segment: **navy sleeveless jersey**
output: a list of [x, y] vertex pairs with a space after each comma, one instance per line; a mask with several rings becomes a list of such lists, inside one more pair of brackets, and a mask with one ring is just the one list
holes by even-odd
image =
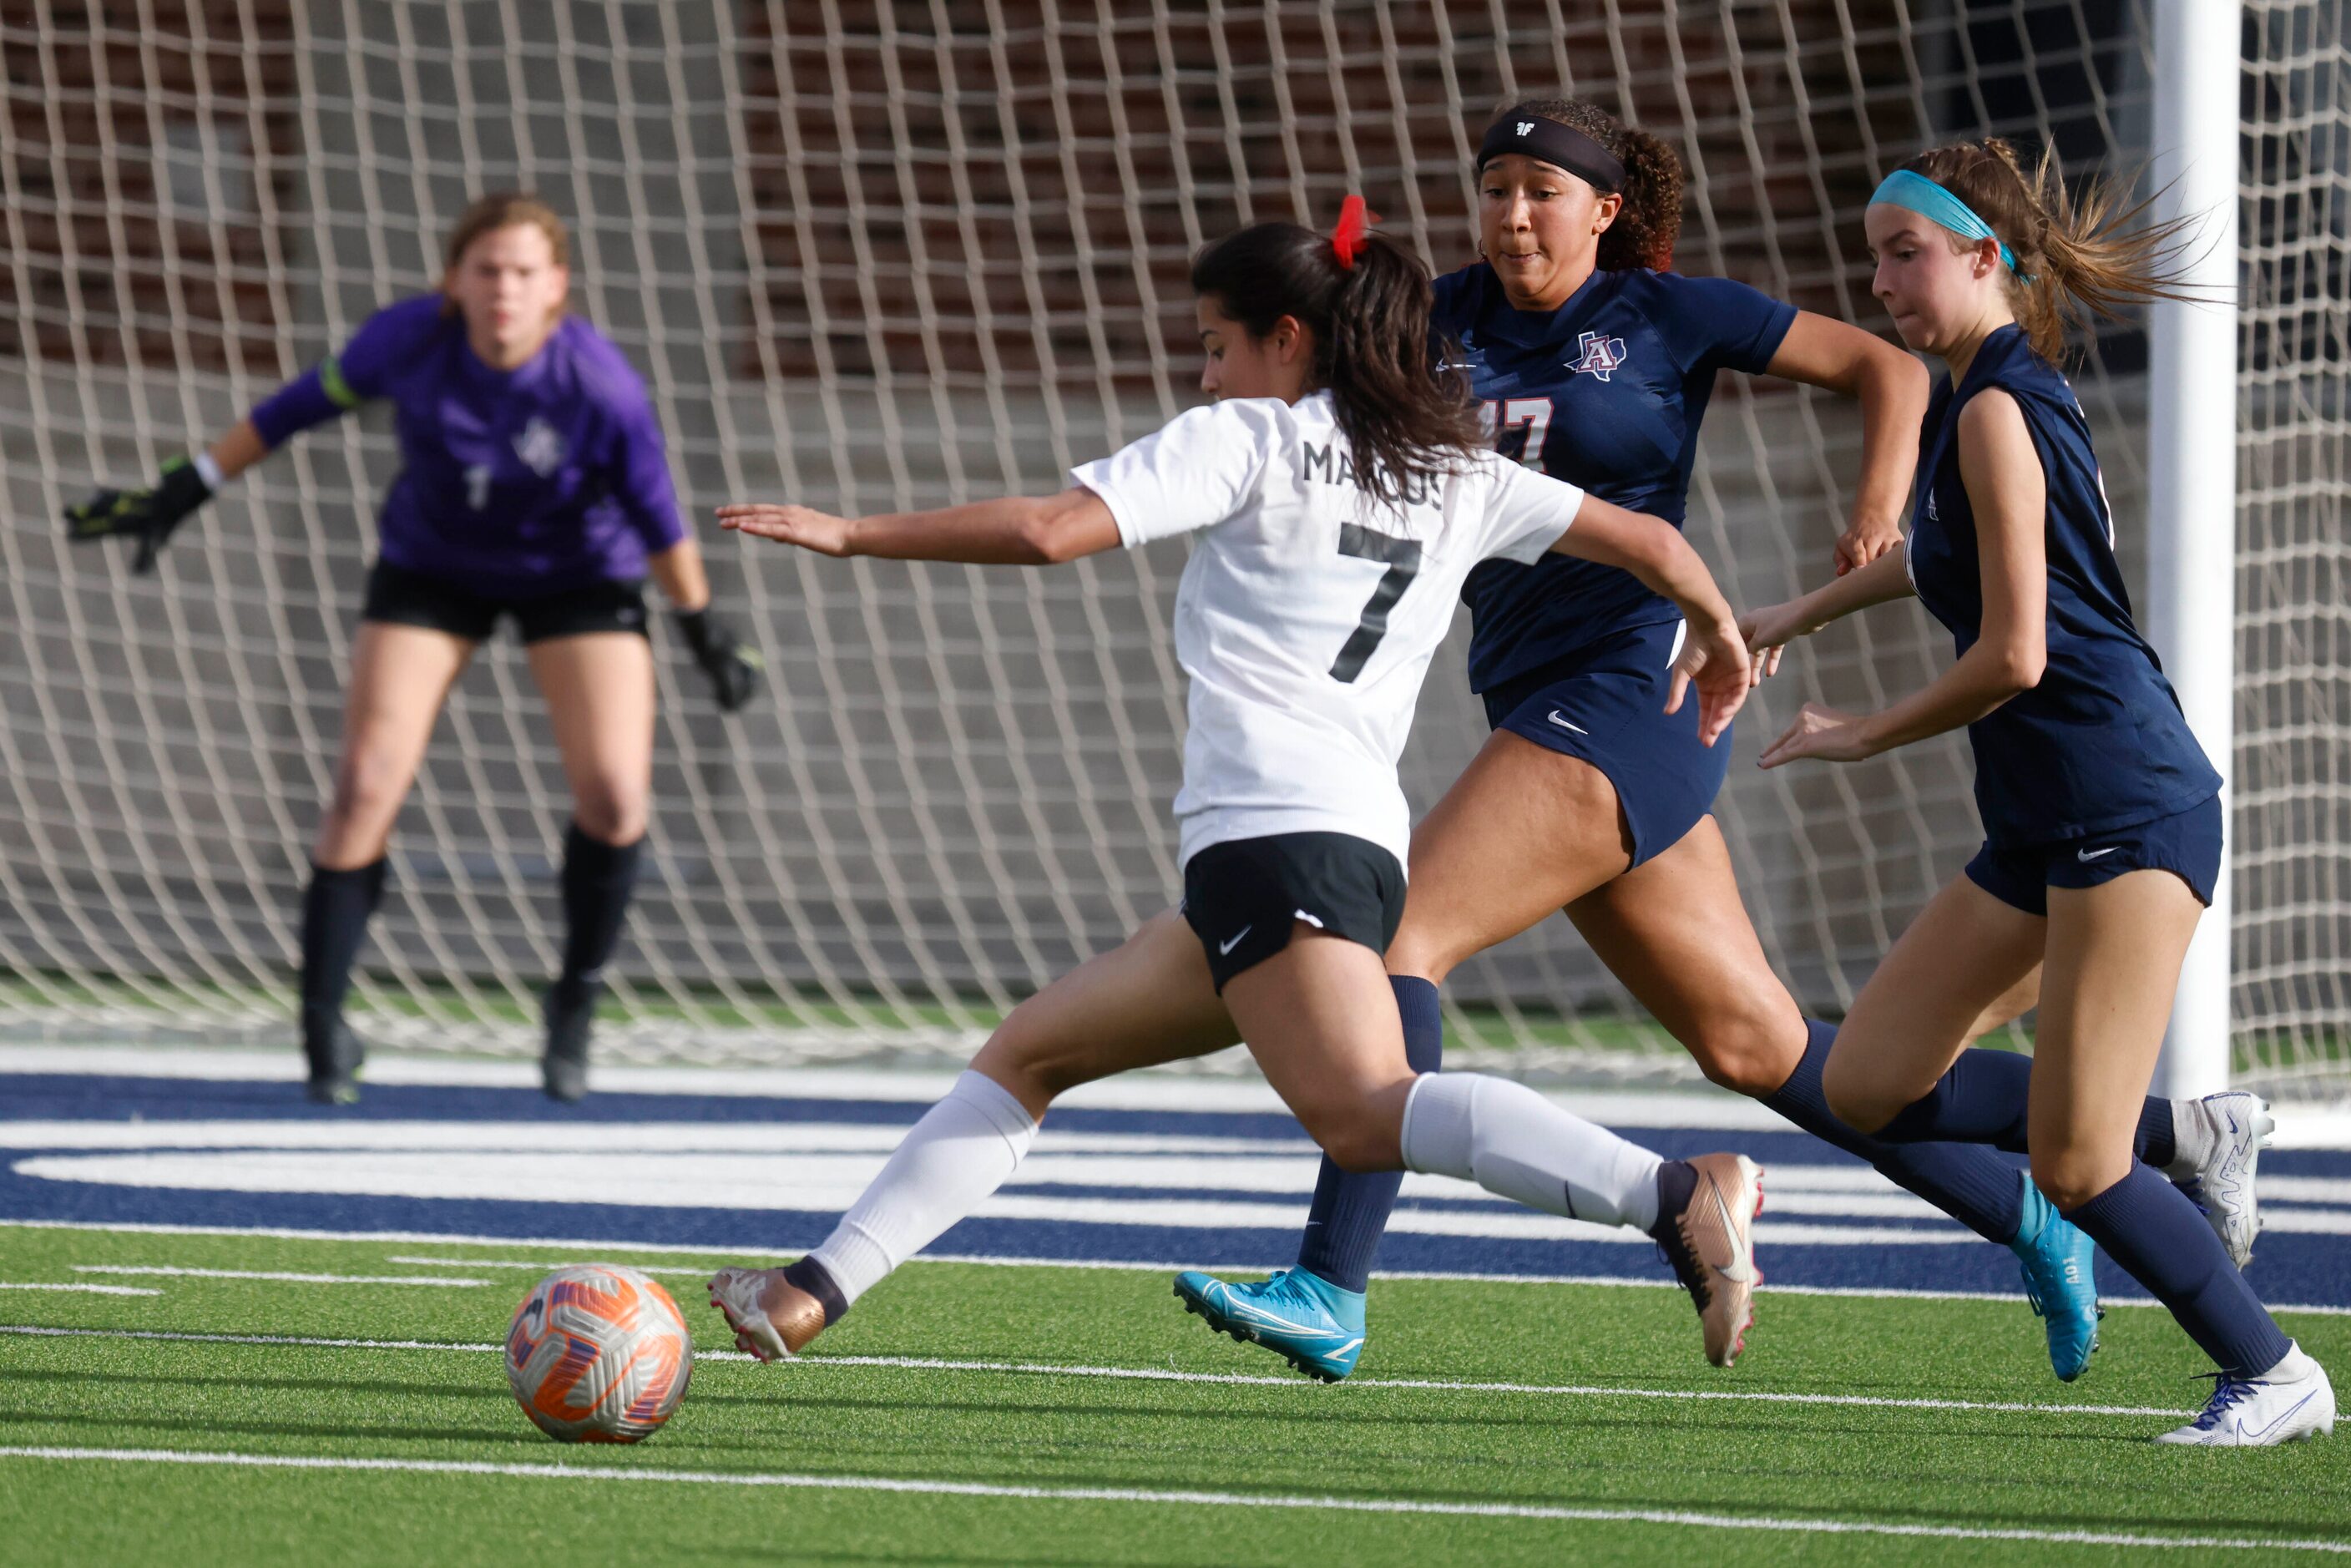
[[2046, 476], [2047, 660], [2041, 682], [1969, 727], [1976, 764], [1975, 796], [1987, 834], [1995, 844], [2030, 844], [2100, 833], [2178, 813], [2216, 794], [2221, 782], [2195, 738], [2154, 653], [2137, 630], [2113, 549], [2113, 524], [2086, 422], [2065, 376], [2032, 350], [2022, 329], [2011, 325], [1989, 336], [1956, 390], [1947, 377], [1936, 389], [1922, 431], [1918, 487], [1907, 549], [1911, 579], [1922, 603], [1951, 633], [1961, 654], [1980, 637], [1982, 605], [1978, 536], [1960, 470], [1956, 427], [1970, 399], [1993, 387], [2011, 394], [2022, 413]]
[[509, 372], [491, 368], [472, 352], [462, 320], [431, 295], [393, 305], [370, 317], [343, 349], [256, 407], [250, 418], [268, 447], [376, 398], [393, 402], [402, 465], [381, 509], [380, 545], [385, 561], [499, 598], [528, 597], [601, 580], [634, 580], [645, 576], [647, 554], [664, 551], [686, 538], [651, 402], [640, 379], [618, 349], [584, 321], [567, 316], [532, 359]]
[[[1486, 402], [1501, 451], [1607, 501], [1681, 525], [1700, 424], [1719, 369], [1761, 372], [1775, 354], [1796, 314], [1795, 308], [1737, 282], [1641, 270], [1597, 271], [1554, 312], [1523, 313], [1510, 305], [1490, 267], [1482, 262], [1436, 280], [1435, 329], [1456, 344], [1477, 396]], [[1554, 555], [1533, 566], [1490, 560], [1474, 570], [1462, 591], [1474, 622], [1468, 667], [1472, 689], [1482, 691], [1573, 654], [1593, 642], [1633, 627], [1677, 620], [1679, 612], [1622, 570]]]

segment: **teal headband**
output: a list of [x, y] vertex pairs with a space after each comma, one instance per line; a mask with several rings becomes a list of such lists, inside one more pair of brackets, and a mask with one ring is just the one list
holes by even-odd
[[[1901, 169], [1886, 176], [1872, 195], [1871, 203], [1891, 204], [1915, 212], [1960, 237], [1974, 241], [1999, 238], [1992, 227], [1961, 199], [1940, 184], [1915, 172]], [[2031, 281], [2031, 275], [2022, 273], [2009, 245], [1999, 241], [2001, 259], [2021, 281]]]

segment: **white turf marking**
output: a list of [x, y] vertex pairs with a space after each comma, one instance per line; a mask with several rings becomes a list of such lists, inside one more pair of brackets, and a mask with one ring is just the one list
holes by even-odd
[[[2178, 1422], [2193, 1411], [2153, 1406], [1978, 1401], [1738, 1390], [1694, 1390], [1597, 1385], [1357, 1377], [1338, 1387], [1583, 1398], [1620, 1398], [1928, 1410], [1947, 1412], [2151, 1417]], [[1323, 1397], [1323, 1386], [1297, 1376], [1189, 1372], [1172, 1369], [896, 1356], [814, 1355], [796, 1358], [790, 1364], [794, 1370], [852, 1367], [1278, 1388]], [[0, 1335], [120, 1339], [332, 1349], [419, 1350], [502, 1354], [503, 1344], [337, 1339], [315, 1337], [17, 1325], [0, 1327]], [[696, 1361], [751, 1362], [757, 1359], [742, 1352], [705, 1350], [695, 1353]]]
[[0, 1291], [71, 1292], [137, 1297], [157, 1297], [162, 1293], [159, 1289], [117, 1286], [81, 1282], [31, 1282], [0, 1281]]
[[0, 1446], [0, 1457], [47, 1461], [194, 1465], [303, 1470], [340, 1470], [547, 1479], [789, 1489], [1074, 1502], [1110, 1502], [1167, 1506], [1323, 1511], [1363, 1513], [1588, 1522], [1619, 1522], [1770, 1532], [2003, 1541], [2144, 1548], [2351, 1552], [2351, 1542], [2314, 1539], [2144, 1535], [2124, 1532], [1913, 1524], [1881, 1521], [1717, 1514], [1681, 1511], [1138, 1489], [1037, 1486], [872, 1477], [702, 1471], [474, 1461], [247, 1454], [218, 1451], [52, 1448]]
[[76, 1272], [114, 1275], [178, 1277], [342, 1285], [409, 1285], [445, 1288], [486, 1287], [494, 1281], [483, 1279], [427, 1276], [361, 1276], [302, 1272], [244, 1270], [163, 1266], [72, 1265]]
[[[282, 1239], [496, 1248], [538, 1248], [608, 1254], [591, 1259], [550, 1259], [543, 1265], [550, 1270], [572, 1261], [611, 1262], [614, 1254], [680, 1254], [698, 1258], [730, 1249], [632, 1240], [517, 1237], [407, 1231], [346, 1231], [277, 1227], [231, 1227], [141, 1222], [104, 1222], [0, 1218], [0, 1228], [88, 1230], [99, 1233], [251, 1237]], [[1163, 1272], [1206, 1267], [1214, 1272], [1259, 1276], [1269, 1271], [1264, 1265], [1205, 1265], [1197, 1261], [1079, 1260], [986, 1255], [922, 1254], [909, 1263]], [[1520, 1274], [1433, 1270], [1380, 1270], [1376, 1278], [1514, 1285], [1678, 1289], [1671, 1279]], [[1766, 1285], [1758, 1293], [1829, 1298], [2020, 1302], [2026, 1299], [2019, 1292], [1932, 1291], [1908, 1289]], [[2266, 1303], [2273, 1313], [2351, 1317], [2351, 1305]], [[741, 1245], [724, 1267], [776, 1255], [769, 1240], [749, 1240]], [[2134, 1296], [2104, 1300], [2106, 1308], [2158, 1307], [2152, 1299]], [[486, 1267], [470, 1259], [456, 1267]]]

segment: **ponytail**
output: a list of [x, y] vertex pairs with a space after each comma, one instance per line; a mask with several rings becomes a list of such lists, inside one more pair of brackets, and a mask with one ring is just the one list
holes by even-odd
[[1497, 118], [1537, 116], [1569, 127], [1592, 139], [1616, 157], [1625, 170], [1619, 191], [1624, 202], [1613, 224], [1598, 236], [1596, 267], [1604, 271], [1670, 269], [1682, 218], [1684, 172], [1678, 154], [1671, 145], [1650, 133], [1627, 126], [1589, 101], [1561, 98], [1533, 99], [1510, 106]]
[[2053, 362], [2062, 357], [2070, 333], [2088, 330], [2095, 318], [2118, 319], [2126, 307], [2156, 299], [2198, 301], [2201, 297], [2179, 288], [2177, 266], [2192, 239], [2195, 214], [2142, 224], [2155, 198], [2128, 203], [2131, 178], [2095, 178], [2076, 195], [2069, 190], [2048, 150], [2028, 173], [2009, 141], [1992, 138], [1928, 150], [1901, 166], [1944, 187], [1979, 214], [2015, 256], [2006, 284], [2011, 308], [2035, 351]]
[[1398, 502], [1420, 476], [1453, 472], [1488, 444], [1478, 409], [1458, 372], [1431, 373], [1433, 291], [1427, 275], [1416, 260], [1381, 236], [1364, 232], [1358, 205], [1353, 198], [1337, 240], [1292, 223], [1255, 224], [1206, 247], [1193, 262], [1191, 285], [1256, 339], [1263, 339], [1286, 314], [1307, 327], [1315, 348], [1311, 383], [1332, 392], [1337, 423], [1352, 453], [1359, 485], [1382, 502]]

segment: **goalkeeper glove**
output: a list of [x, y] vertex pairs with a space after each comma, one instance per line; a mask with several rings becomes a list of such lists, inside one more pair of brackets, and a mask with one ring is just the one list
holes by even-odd
[[744, 643], [707, 607], [700, 611], [676, 612], [676, 623], [697, 664], [711, 681], [716, 700], [723, 712], [739, 712], [751, 701], [765, 661], [757, 648]]
[[120, 534], [133, 535], [141, 540], [131, 569], [136, 575], [150, 571], [162, 545], [186, 517], [214, 496], [214, 490], [190, 458], [180, 457], [167, 461], [152, 486], [123, 490], [99, 488], [86, 500], [67, 507], [64, 514], [70, 539], [78, 541], [97, 539]]

